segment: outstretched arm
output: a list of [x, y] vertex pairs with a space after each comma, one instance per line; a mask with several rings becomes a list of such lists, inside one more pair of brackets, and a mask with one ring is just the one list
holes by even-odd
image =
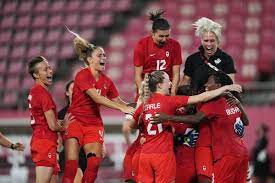
[[91, 88], [93, 89], [89, 89], [85, 92], [98, 104], [100, 104], [109, 108], [116, 109], [121, 111], [125, 113], [132, 113], [134, 112], [134, 108], [127, 106], [124, 104], [119, 103], [112, 101], [105, 97], [98, 94], [95, 88]]
[[234, 91], [241, 92], [242, 90], [241, 86], [237, 84], [232, 84], [230, 85], [226, 85], [217, 89], [209, 91], [204, 92], [198, 95], [190, 96], [188, 100], [188, 104], [194, 104], [202, 102], [206, 102], [214, 98], [219, 96], [223, 93], [227, 91]]
[[205, 118], [205, 114], [201, 112], [199, 112], [193, 115], [188, 115], [180, 116], [163, 114], [156, 115], [150, 118], [150, 120], [153, 124], [162, 123], [166, 121], [170, 121], [176, 123], [194, 124], [198, 124], [199, 123]]
[[24, 145], [18, 142], [14, 144], [15, 143], [13, 143], [0, 132], [0, 145], [4, 146], [4, 147], [19, 151], [23, 151], [25, 149]]

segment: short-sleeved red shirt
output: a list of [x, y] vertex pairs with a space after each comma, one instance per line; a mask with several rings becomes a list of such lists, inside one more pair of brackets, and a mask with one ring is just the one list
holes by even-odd
[[73, 90], [72, 101], [69, 111], [78, 121], [87, 126], [92, 125], [101, 126], [103, 125], [100, 113], [99, 106], [90, 96], [85, 93], [89, 89], [95, 88], [99, 94], [110, 99], [115, 98], [119, 96], [118, 92], [114, 84], [108, 76], [101, 74], [98, 81], [96, 81], [89, 68], [85, 68], [78, 72], [75, 78]]
[[57, 120], [57, 115], [56, 106], [52, 98], [50, 93], [42, 86], [39, 84], [35, 84], [30, 90], [28, 98], [29, 108], [31, 115], [31, 124], [33, 131], [33, 137], [41, 139], [49, 139], [55, 142], [57, 141], [57, 133], [51, 130], [50, 129], [49, 127], [45, 116], [44, 113], [50, 110], [53, 110]]
[[[146, 138], [146, 142], [142, 146], [141, 153], [163, 153], [173, 151], [173, 136], [170, 124], [166, 122], [166, 123], [152, 125], [149, 119], [153, 116], [158, 113], [164, 113], [170, 115], [175, 114], [177, 108], [187, 105], [188, 100], [189, 96], [165, 96], [158, 93], [154, 93], [147, 101], [145, 105], [141, 104], [136, 111], [133, 117], [137, 126], [139, 121], [141, 126], [144, 132], [144, 137]], [[141, 119], [139, 120], [140, 115]]]
[[212, 147], [214, 160], [217, 160], [221, 158], [226, 155], [241, 156], [248, 155], [248, 153], [245, 142], [234, 132], [234, 124], [237, 120], [241, 120], [241, 111], [237, 106], [231, 107], [227, 104], [226, 99], [222, 97], [223, 98], [216, 99], [203, 104], [200, 109], [200, 111], [204, 112], [206, 116], [210, 122], [210, 128], [212, 136]]
[[143, 77], [145, 73], [150, 73], [157, 70], [162, 70], [166, 72], [169, 76], [172, 81], [172, 67], [175, 65], [181, 65], [182, 63], [181, 49], [180, 45], [176, 40], [169, 38], [167, 42], [164, 46], [160, 47], [155, 44], [151, 36], [147, 36], [139, 41], [136, 46], [134, 52], [134, 66], [138, 67], [143, 66]]

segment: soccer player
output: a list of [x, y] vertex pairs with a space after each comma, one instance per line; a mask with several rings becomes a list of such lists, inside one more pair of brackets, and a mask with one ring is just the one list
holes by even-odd
[[150, 73], [157, 70], [161, 70], [166, 72], [169, 76], [169, 77], [172, 82], [171, 94], [175, 96], [180, 77], [180, 65], [182, 64], [181, 47], [177, 40], [170, 38], [170, 32], [171, 30], [169, 22], [164, 18], [161, 17], [164, 11], [160, 11], [155, 12], [151, 12], [149, 18], [152, 22], [152, 30], [151, 35], [145, 37], [138, 41], [134, 51], [135, 80], [136, 81], [137, 89], [141, 88], [141, 83], [146, 73]]
[[[175, 183], [193, 183], [197, 182], [197, 177], [195, 165], [195, 146], [199, 135], [198, 130], [198, 126], [189, 124], [179, 123], [175, 123], [171, 125], [173, 125], [174, 131], [174, 146], [176, 161], [176, 176]], [[188, 105], [177, 110], [176, 115], [188, 115], [196, 113], [196, 105]], [[179, 86], [177, 91], [177, 95], [181, 95], [190, 96], [196, 93], [188, 84], [183, 86]]]
[[[180, 77], [180, 65], [182, 64], [181, 47], [179, 43], [175, 39], [170, 38], [170, 34], [171, 28], [169, 23], [166, 19], [162, 17], [164, 11], [159, 10], [155, 12], [151, 12], [149, 18], [152, 22], [152, 29], [151, 34], [139, 40], [135, 48], [134, 53], [135, 79], [138, 92], [140, 90], [142, 81], [146, 73], [150, 73], [157, 70], [161, 70], [168, 73], [169, 77], [172, 82], [171, 95], [175, 95], [179, 81]], [[130, 125], [131, 123], [131, 118], [127, 118], [123, 125], [122, 131], [125, 137], [126, 141], [128, 145], [130, 144], [129, 135], [131, 131]], [[138, 144], [140, 139], [138, 138], [129, 148], [130, 150], [126, 153], [129, 160], [132, 155], [133, 157], [133, 149], [137, 149]], [[126, 165], [130, 167], [132, 165]]]
[[[74, 82], [73, 79], [66, 84], [65, 89], [66, 90], [65, 93], [67, 104], [67, 105], [58, 112], [58, 118], [59, 120], [63, 120], [68, 111], [70, 105], [71, 105]], [[78, 165], [79, 163], [79, 168], [77, 169], [77, 173], [74, 180], [74, 183], [81, 183], [82, 177], [83, 177], [83, 173], [85, 170], [87, 165], [87, 161], [85, 153], [82, 147], [79, 154], [79, 160]], [[65, 151], [63, 147], [61, 151], [61, 146], [60, 149], [59, 158], [59, 162], [61, 171], [64, 171], [65, 161]], [[62, 147], [62, 137], [60, 134], [60, 147], [61, 145]]]
[[77, 36], [74, 39], [74, 47], [77, 54], [81, 60], [85, 63], [86, 67], [80, 70], [75, 76], [72, 99], [72, 103], [68, 111], [76, 118], [69, 126], [65, 133], [65, 158], [66, 158], [64, 175], [62, 182], [65, 183], [69, 183], [73, 182], [75, 176], [78, 168], [79, 148], [83, 146], [87, 159], [87, 166], [82, 181], [91, 183], [95, 181], [100, 163], [102, 158], [102, 154], [104, 138], [104, 128], [99, 109], [100, 105], [106, 106], [106, 107], [119, 110], [125, 113], [131, 113], [135, 110], [131, 107], [128, 107], [120, 98], [117, 90], [111, 79], [101, 72], [105, 69], [106, 60], [106, 56], [103, 48], [92, 44], [85, 40], [75, 33], [72, 33]]
[[166, 113], [171, 115], [174, 114], [177, 109], [188, 104], [193, 104], [207, 101], [216, 97], [228, 90], [241, 91], [241, 87], [237, 85], [224, 86], [216, 90], [205, 92], [199, 95], [189, 96], [168, 96], [172, 84], [169, 78], [169, 75], [163, 71], [155, 71], [145, 77], [146, 84], [145, 85], [145, 91], [152, 93], [145, 102], [141, 104], [135, 112], [133, 117], [134, 119], [132, 126], [135, 127], [140, 126], [144, 131], [144, 135], [146, 139], [145, 143], [142, 145], [139, 157], [138, 169], [138, 173], [136, 177], [136, 182], [158, 182], [169, 183], [175, 181], [176, 165], [173, 149], [173, 135], [171, 126], [169, 122], [156, 125], [151, 124], [150, 118], [158, 113]]
[[56, 170], [57, 164], [56, 154], [57, 152], [57, 132], [65, 131], [69, 121], [73, 119], [68, 116], [65, 120], [62, 126], [58, 123], [57, 118], [56, 106], [52, 98], [50, 93], [48, 92], [48, 88], [52, 83], [53, 71], [45, 57], [39, 56], [34, 58], [29, 62], [28, 67], [29, 74], [31, 75], [35, 82], [35, 84], [30, 90], [28, 98], [30, 114], [31, 114], [31, 124], [33, 132], [30, 145], [31, 147], [31, 153], [32, 159], [35, 164], [36, 182], [43, 183], [49, 183], [54, 173], [56, 176], [57, 172]]
[[[199, 108], [199, 112], [194, 115], [178, 116], [173, 116], [161, 115], [150, 120], [157, 121], [156, 118], [160, 121], [170, 120], [193, 124], [204, 123], [205, 119], [209, 123], [211, 134], [211, 145], [213, 157], [213, 170], [214, 174], [213, 179], [214, 182], [224, 182], [245, 183], [246, 181], [248, 165], [248, 152], [245, 144], [242, 139], [243, 133], [243, 125], [248, 125], [249, 122], [246, 114], [241, 104], [237, 98], [231, 96], [228, 103], [225, 96], [221, 96], [201, 105]], [[206, 85], [206, 91], [210, 91], [232, 83], [234, 83], [229, 76], [218, 71], [210, 76]]]
[[14, 144], [15, 143], [13, 143], [0, 132], [0, 145], [4, 147], [9, 148], [13, 150], [22, 151], [25, 149], [25, 146], [22, 144], [18, 142]]

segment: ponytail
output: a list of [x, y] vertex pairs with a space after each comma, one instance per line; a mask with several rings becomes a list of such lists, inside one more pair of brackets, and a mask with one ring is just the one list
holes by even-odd
[[85, 64], [89, 65], [88, 59], [86, 58], [90, 57], [93, 52], [93, 51], [98, 47], [94, 45], [89, 43], [88, 41], [83, 38], [78, 34], [72, 31], [66, 26], [67, 30], [76, 37], [73, 40], [74, 49], [80, 60], [84, 61]]
[[162, 15], [165, 11], [163, 10], [158, 10], [155, 12], [150, 12], [149, 15], [149, 20], [153, 21], [152, 27], [152, 31], [155, 32], [158, 30], [168, 30], [170, 29], [170, 25], [168, 21], [164, 18], [161, 17]]

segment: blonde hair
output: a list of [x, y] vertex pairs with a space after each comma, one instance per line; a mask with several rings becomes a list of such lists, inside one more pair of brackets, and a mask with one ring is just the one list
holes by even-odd
[[219, 23], [215, 22], [209, 18], [203, 17], [199, 19], [192, 25], [194, 25], [196, 30], [195, 31], [195, 35], [199, 37], [203, 37], [201, 36], [206, 32], [210, 32], [214, 33], [216, 37], [218, 42], [220, 43], [221, 39], [221, 31], [222, 27]]
[[98, 47], [93, 44], [89, 43], [88, 41], [83, 38], [78, 34], [72, 31], [66, 26], [67, 30], [75, 36], [74, 40], [73, 38], [73, 43], [75, 51], [79, 58], [81, 60], [85, 62], [85, 64], [89, 65], [87, 58], [90, 57], [94, 50]]

